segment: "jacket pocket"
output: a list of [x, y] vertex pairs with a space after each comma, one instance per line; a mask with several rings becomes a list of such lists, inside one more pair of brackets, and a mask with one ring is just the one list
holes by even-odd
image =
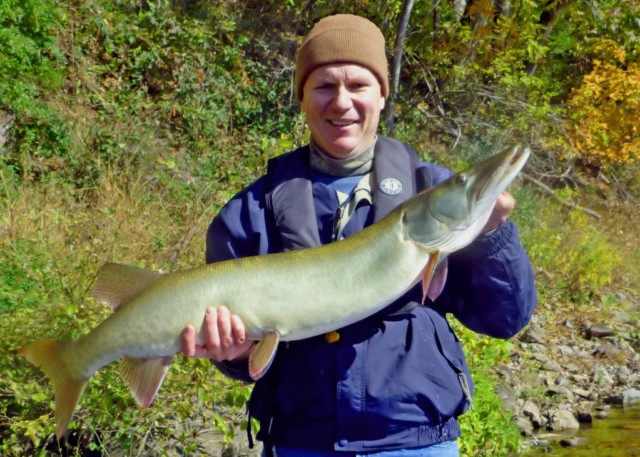
[[457, 375], [459, 386], [464, 395], [464, 400], [459, 407], [458, 414], [461, 414], [469, 408], [473, 408], [472, 395], [473, 397], [473, 383], [468, 368], [461, 343], [449, 325], [445, 317], [436, 311], [430, 308], [424, 309], [434, 326], [436, 338], [440, 351], [443, 356]]

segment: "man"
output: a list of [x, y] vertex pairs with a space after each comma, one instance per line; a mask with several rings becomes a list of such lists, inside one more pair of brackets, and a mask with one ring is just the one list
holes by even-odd
[[[510, 195], [502, 194], [482, 235], [466, 248], [449, 256], [449, 278], [439, 298], [420, 307], [421, 293], [419, 285], [383, 311], [360, 322], [326, 335], [282, 344], [270, 369], [255, 385], [248, 407], [250, 415], [260, 421], [259, 439], [263, 440], [267, 454], [275, 450], [279, 457], [372, 455], [377, 456], [459, 456], [456, 439], [460, 434], [457, 418], [471, 404], [472, 384], [460, 345], [444, 316], [451, 312], [471, 330], [506, 339], [525, 327], [536, 304], [532, 270], [513, 223], [507, 219], [515, 204]], [[347, 237], [380, 219], [406, 198], [449, 177], [452, 172], [433, 164], [420, 163], [414, 151], [402, 143], [377, 135], [380, 114], [389, 90], [384, 38], [378, 28], [368, 20], [354, 15], [334, 15], [319, 21], [305, 38], [296, 58], [296, 93], [311, 134], [311, 144], [271, 160], [267, 174], [236, 195], [213, 220], [207, 233], [207, 262], [326, 244]], [[250, 382], [246, 362], [254, 342], [246, 340], [242, 321], [223, 307], [208, 310], [204, 318], [205, 344], [198, 347], [192, 326], [184, 330], [184, 355], [212, 358], [224, 374]]]

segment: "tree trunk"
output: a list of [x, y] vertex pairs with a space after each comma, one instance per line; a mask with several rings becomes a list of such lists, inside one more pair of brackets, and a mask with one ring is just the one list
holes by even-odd
[[[563, 0], [559, 1], [553, 0], [548, 0], [546, 4], [545, 9], [540, 18], [538, 23], [543, 27], [544, 31], [540, 41], [541, 46], [547, 43], [548, 38], [557, 22], [559, 17], [570, 4], [572, 0]], [[534, 76], [537, 69], [538, 61], [527, 63], [526, 71], [529, 76]]]
[[454, 7], [456, 22], [460, 22], [462, 19], [465, 13], [467, 6], [467, 0], [454, 0]]
[[409, 21], [414, 2], [414, 0], [405, 0], [399, 22], [395, 41], [391, 65], [390, 80], [390, 92], [388, 96], [383, 114], [389, 135], [393, 132], [394, 126], [394, 105], [398, 90], [403, 56], [404, 42]]

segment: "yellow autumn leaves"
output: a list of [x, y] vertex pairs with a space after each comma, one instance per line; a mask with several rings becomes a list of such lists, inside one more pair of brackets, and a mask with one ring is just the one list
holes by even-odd
[[574, 153], [595, 164], [627, 163], [640, 160], [640, 64], [633, 62], [627, 62], [625, 50], [613, 40], [603, 39], [594, 47], [593, 69], [585, 77], [581, 85], [572, 91], [568, 101], [568, 107], [572, 112], [568, 127], [570, 148]]

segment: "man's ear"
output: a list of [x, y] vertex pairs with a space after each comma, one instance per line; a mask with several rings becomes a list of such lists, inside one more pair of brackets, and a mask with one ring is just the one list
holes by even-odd
[[380, 102], [380, 111], [382, 111], [383, 110], [385, 106], [386, 100], [384, 97], [381, 97]]

